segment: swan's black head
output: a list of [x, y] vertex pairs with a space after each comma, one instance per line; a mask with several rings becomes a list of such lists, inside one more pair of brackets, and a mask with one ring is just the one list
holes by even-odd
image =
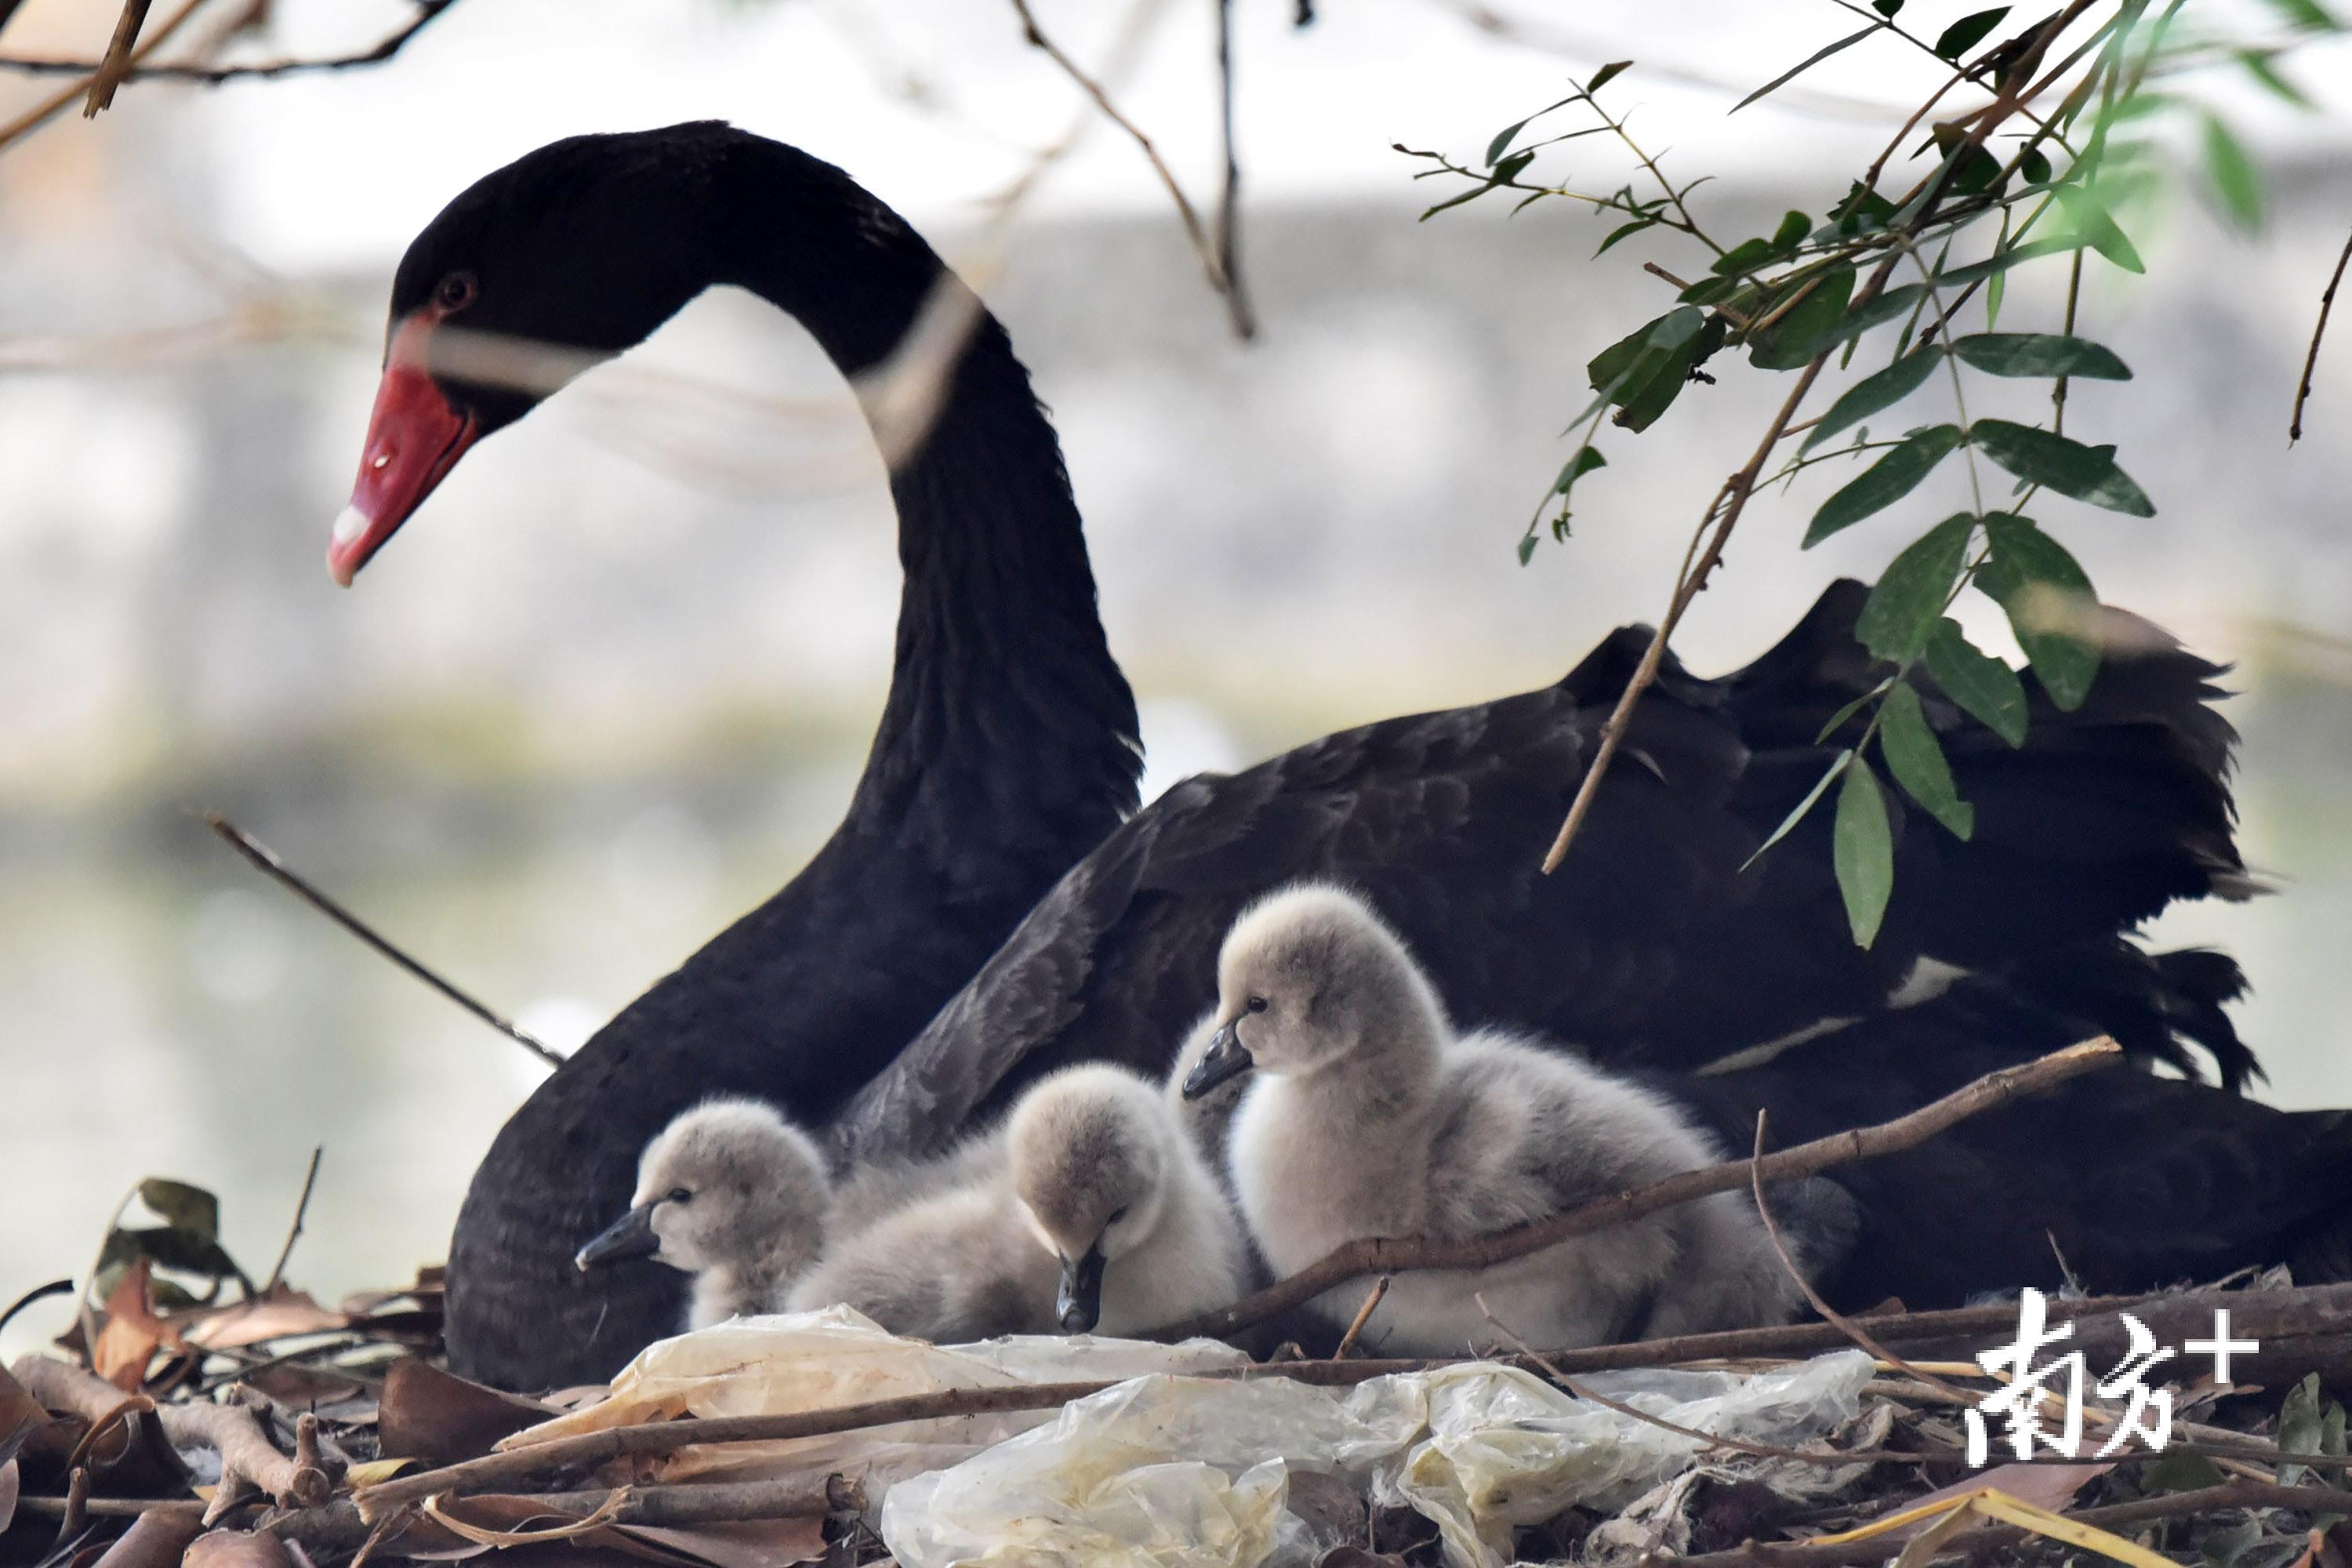
[[712, 183], [732, 151], [756, 138], [709, 121], [638, 132], [574, 137], [539, 149], [486, 176], [452, 201], [410, 245], [393, 283], [383, 370], [350, 510], [336, 522], [330, 569], [346, 584], [478, 440], [519, 418], [577, 373], [640, 342], [714, 279]]

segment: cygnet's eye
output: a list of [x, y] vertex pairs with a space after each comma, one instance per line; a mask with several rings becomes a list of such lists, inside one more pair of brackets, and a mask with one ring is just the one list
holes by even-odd
[[665, 1195], [664, 1201], [683, 1205], [688, 1204], [694, 1195], [691, 1190], [682, 1187], [673, 1189]]
[[444, 312], [452, 312], [464, 309], [473, 302], [478, 293], [478, 282], [470, 272], [460, 270], [446, 275], [436, 288], [435, 302]]
[[1128, 1206], [1122, 1206], [1109, 1214], [1106, 1225], [1115, 1225], [1124, 1220], [1129, 1212]]
[[1267, 999], [1261, 995], [1252, 995], [1246, 999], [1246, 1009], [1252, 1013], [1262, 1013], [1267, 1010], [1268, 1005]]

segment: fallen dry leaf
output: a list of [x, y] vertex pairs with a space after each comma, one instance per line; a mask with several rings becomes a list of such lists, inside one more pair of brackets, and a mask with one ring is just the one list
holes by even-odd
[[437, 1465], [479, 1457], [504, 1436], [550, 1418], [558, 1413], [542, 1404], [499, 1392], [452, 1374], [418, 1359], [397, 1362], [389, 1371], [379, 1404], [378, 1428], [382, 1453], [388, 1458], [409, 1457]]
[[0, 1460], [11, 1459], [31, 1435], [51, 1420], [48, 1412], [4, 1368], [0, 1368]]
[[275, 1339], [339, 1331], [352, 1326], [351, 1314], [327, 1309], [307, 1294], [281, 1285], [270, 1294], [227, 1305], [195, 1309], [168, 1316], [164, 1321], [178, 1330], [188, 1343], [214, 1350], [245, 1347]]
[[154, 1352], [166, 1345], [184, 1349], [175, 1330], [157, 1316], [152, 1303], [152, 1261], [143, 1256], [131, 1263], [107, 1300], [104, 1321], [92, 1356], [93, 1367], [100, 1376], [126, 1392], [135, 1392], [142, 1384]]
[[391, 1479], [417, 1462], [415, 1458], [404, 1457], [355, 1463], [349, 1467], [345, 1479], [347, 1485], [355, 1491]]
[[261, 1532], [217, 1529], [199, 1535], [188, 1545], [181, 1561], [183, 1568], [293, 1568], [293, 1562], [283, 1542], [276, 1535]]
[[141, 1514], [120, 1538], [105, 1548], [95, 1561], [99, 1568], [174, 1568], [202, 1527], [195, 1516], [188, 1512], [159, 1510]]

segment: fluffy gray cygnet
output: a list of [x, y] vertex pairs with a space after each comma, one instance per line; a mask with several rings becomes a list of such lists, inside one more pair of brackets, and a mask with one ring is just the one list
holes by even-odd
[[834, 1182], [815, 1141], [762, 1100], [718, 1097], [684, 1110], [646, 1145], [632, 1209], [578, 1252], [574, 1262], [583, 1271], [626, 1258], [648, 1256], [694, 1276], [686, 1327], [699, 1328], [737, 1316], [788, 1310], [793, 1287], [816, 1267], [830, 1239], [857, 1235], [884, 1217], [933, 1193], [982, 1177], [1002, 1163], [1001, 1143], [975, 1140], [935, 1159], [869, 1161]]
[[[1403, 944], [1359, 896], [1335, 886], [1305, 883], [1277, 892], [1242, 913], [1220, 950], [1218, 1030], [1187, 1080], [1192, 1093], [1210, 1092], [1245, 1071], [1251, 1079], [1230, 1133], [1229, 1169], [1246, 1225], [1276, 1275], [1287, 1275], [1358, 1237], [1475, 1236], [1542, 1219], [1594, 1199], [1718, 1162], [1719, 1150], [1668, 1100], [1575, 1058], [1491, 1030], [1457, 1037], [1433, 986]], [[1482, 1269], [1397, 1275], [1370, 1332], [1390, 1352], [1444, 1354], [1498, 1341], [1497, 1326], [1549, 1349], [1786, 1321], [1801, 1297], [1775, 1256], [1750, 1200], [1722, 1193]], [[1352, 1285], [1319, 1297], [1315, 1310], [1338, 1323], [1349, 1321], [1363, 1294]]]
[[824, 1159], [814, 1141], [763, 1101], [716, 1098], [683, 1111], [646, 1145], [632, 1206], [621, 1218], [579, 1250], [574, 1262], [583, 1271], [625, 1258], [650, 1257], [694, 1276], [687, 1326], [699, 1328], [739, 1315], [780, 1310], [790, 1285], [814, 1264], [824, 1247], [834, 1195]]
[[1059, 1266], [1056, 1320], [1066, 1331], [1134, 1333], [1235, 1301], [1248, 1286], [1248, 1257], [1238, 1221], [1201, 1152], [1160, 1087], [1124, 1068], [1097, 1064], [1072, 1068], [1041, 1080], [1024, 1096], [1006, 1124], [1012, 1189], [1031, 1233]]

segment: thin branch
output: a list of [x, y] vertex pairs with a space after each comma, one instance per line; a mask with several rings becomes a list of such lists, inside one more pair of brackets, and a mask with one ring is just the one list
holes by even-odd
[[1373, 1273], [1484, 1268], [1715, 1193], [1737, 1190], [1754, 1178], [1777, 1182], [1802, 1177], [1842, 1164], [1915, 1147], [1958, 1122], [2012, 1100], [2122, 1061], [2121, 1047], [2103, 1037], [1987, 1075], [1927, 1105], [1885, 1123], [1843, 1131], [1754, 1160], [1736, 1160], [1681, 1173], [1633, 1192], [1615, 1194], [1535, 1224], [1469, 1237], [1364, 1237], [1344, 1244], [1310, 1266], [1225, 1310], [1202, 1314], [1157, 1331], [1155, 1338], [1227, 1337], [1280, 1310], [1301, 1305], [1350, 1279]]
[[1232, 45], [1232, 0], [1217, 0], [1217, 58], [1220, 95], [1220, 123], [1223, 162], [1223, 177], [1215, 225], [1216, 254], [1219, 266], [1226, 280], [1229, 310], [1236, 335], [1245, 340], [1255, 336], [1255, 321], [1240, 270], [1238, 227], [1241, 174], [1236, 153], [1234, 109], [1234, 69]]
[[2315, 363], [2336, 292], [2347, 269], [2347, 263], [2352, 263], [2352, 236], [2347, 236], [2347, 242], [2321, 299], [2320, 307], [2294, 405], [2289, 433], [2290, 446], [2301, 438], [2304, 409], [2312, 392]]
[[1346, 1360], [1391, 1286], [1391, 1277], [1383, 1274], [1376, 1280], [1334, 1352], [1332, 1360]]
[[289, 1232], [261, 1292], [265, 1297], [273, 1293], [282, 1281], [286, 1267], [296, 1241], [303, 1232], [303, 1224], [314, 1188], [323, 1152], [321, 1145], [315, 1146], [310, 1160]]
[[214, 832], [256, 867], [266, 872], [390, 962], [526, 1048], [551, 1067], [561, 1067], [565, 1058], [533, 1036], [484, 1005], [418, 961], [289, 868], [269, 848], [219, 815], [207, 813], [204, 818]]
[[91, 118], [111, 105], [115, 92], [130, 68], [132, 53], [152, 0], [125, 0], [104, 57], [89, 78], [83, 110], [84, 118]]
[[1235, 282], [1220, 258], [1220, 247], [1212, 241], [1195, 209], [1148, 134], [1114, 105], [1106, 89], [1042, 29], [1027, 0], [1011, 0], [1029, 43], [1043, 51], [1096, 105], [1105, 117], [1125, 132], [1143, 153], [1174, 204], [1185, 234], [1201, 262], [1211, 288], [1223, 298], [1236, 335], [1248, 339], [1255, 329]]
[[[214, 85], [242, 79], [266, 79], [301, 73], [336, 71], [375, 65], [389, 60], [457, 0], [415, 0], [416, 14], [405, 24], [364, 50], [341, 56], [320, 58], [286, 58], [244, 65], [212, 66], [184, 62], [155, 65], [134, 64], [120, 79], [175, 80]], [[100, 71], [101, 62], [50, 58], [0, 57], [0, 68], [29, 74], [62, 74], [89, 77]]]
[[[98, 62], [73, 68], [81, 79], [36, 105], [0, 129], [0, 147], [5, 147], [32, 133], [79, 99], [84, 98], [99, 72]], [[181, 6], [152, 30], [131, 58], [134, 67], [164, 43], [194, 15], [205, 0], [183, 0]]]
[[[1700, 532], [1714, 523], [1714, 533], [1694, 562], [1687, 555], [1666, 612], [1604, 726], [1599, 745], [1540, 868], [1547, 876], [1557, 870], [1596, 799], [1599, 786], [1627, 732], [1634, 708], [1658, 675], [1668, 643], [1692, 600], [1713, 571], [1769, 458], [1824, 366], [1830, 350], [1825, 348], [1809, 363], [1746, 467], [1727, 480], [1701, 522]], [[1876, 270], [1856, 305], [1878, 293], [1896, 258], [1890, 256]]]
[[1965, 1398], [1961, 1391], [1889, 1350], [1864, 1329], [1832, 1307], [1792, 1258], [1768, 1204], [1760, 1171], [1767, 1134], [1768, 1112], [1759, 1110], [1751, 1164], [1751, 1196], [1769, 1242], [1780, 1265], [1817, 1315], [1877, 1360], [1948, 1395]]

